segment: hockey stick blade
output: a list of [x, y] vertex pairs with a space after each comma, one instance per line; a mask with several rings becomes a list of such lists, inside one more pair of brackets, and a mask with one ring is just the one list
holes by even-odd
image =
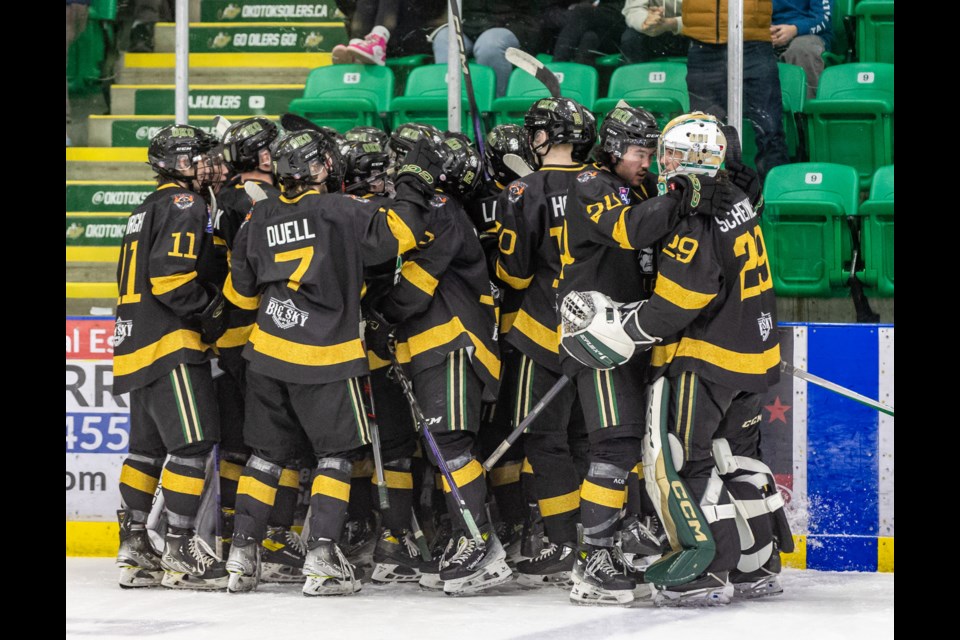
[[291, 113], [283, 113], [280, 118], [280, 122], [283, 128], [288, 132], [295, 131], [309, 130], [320, 131], [319, 126], [304, 117]]
[[529, 174], [534, 172], [534, 169], [527, 164], [519, 155], [509, 153], [504, 155], [503, 159], [504, 163], [507, 167], [521, 178]]
[[218, 139], [222, 141], [223, 137], [225, 133], [232, 123], [227, 118], [218, 115], [214, 117], [213, 121], [215, 134]]
[[528, 53], [519, 49], [512, 47], [506, 49], [505, 56], [508, 61], [533, 76], [543, 84], [548, 90], [553, 98], [557, 98], [561, 97], [560, 83], [556, 75], [551, 71], [540, 61]]
[[244, 189], [246, 193], [255, 203], [267, 199], [267, 195], [263, 189], [256, 183], [248, 180], [244, 184]]

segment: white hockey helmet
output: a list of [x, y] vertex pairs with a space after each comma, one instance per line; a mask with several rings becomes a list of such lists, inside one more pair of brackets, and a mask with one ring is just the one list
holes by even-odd
[[[675, 117], [664, 127], [658, 141], [658, 161], [659, 175], [665, 178], [680, 174], [693, 174], [715, 176], [724, 160], [727, 144], [726, 138], [716, 117], [698, 111]], [[668, 169], [665, 163], [671, 158], [679, 164]]]

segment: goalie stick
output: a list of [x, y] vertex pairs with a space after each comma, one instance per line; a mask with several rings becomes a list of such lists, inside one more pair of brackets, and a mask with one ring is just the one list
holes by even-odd
[[880, 412], [893, 417], [894, 415], [894, 408], [853, 391], [835, 383], [798, 368], [782, 360], [780, 366], [781, 371], [792, 375], [843, 396], [875, 409]]
[[553, 98], [557, 98], [561, 97], [561, 93], [559, 80], [555, 74], [550, 70], [538, 59], [526, 52], [513, 47], [506, 48], [505, 56], [508, 61], [533, 76], [543, 84], [548, 90]]

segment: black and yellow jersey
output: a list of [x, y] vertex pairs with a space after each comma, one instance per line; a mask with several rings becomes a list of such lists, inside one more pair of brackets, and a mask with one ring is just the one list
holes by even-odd
[[[496, 276], [508, 287], [504, 297], [506, 311], [502, 320], [505, 342], [514, 346], [537, 363], [554, 372], [560, 373], [559, 348], [559, 330], [556, 293], [557, 278], [560, 271], [560, 240], [563, 227], [568, 190], [584, 167], [583, 163], [572, 165], [545, 165], [539, 170], [510, 183], [500, 196], [497, 206], [497, 216], [500, 254], [496, 266]], [[518, 306], [515, 300], [522, 295]]]
[[489, 232], [495, 232], [497, 223], [496, 214], [499, 196], [506, 187], [495, 180], [483, 182], [477, 192], [471, 196], [469, 200], [463, 204], [470, 219], [479, 233]]
[[256, 323], [243, 353], [252, 371], [287, 382], [312, 384], [327, 383], [367, 374], [369, 370], [360, 335], [360, 304], [364, 267], [385, 262], [414, 247], [425, 229], [426, 198], [405, 181], [398, 183], [396, 199], [388, 204], [341, 194], [321, 194], [311, 189], [293, 198], [283, 196], [258, 202], [238, 234], [232, 256], [231, 272], [224, 289], [225, 296], [240, 308], [257, 310]]
[[202, 282], [214, 282], [218, 257], [214, 249], [212, 225], [206, 201], [199, 195], [172, 182], [166, 182], [146, 198], [128, 217], [117, 270], [118, 297], [114, 338], [113, 391], [118, 394], [142, 387], [174, 369], [178, 364], [194, 364], [206, 361], [213, 355], [212, 347], [200, 341], [198, 315], [211, 299]]
[[451, 196], [439, 193], [433, 197], [426, 237], [415, 250], [405, 255], [398, 282], [377, 306], [386, 319], [399, 324], [397, 356], [400, 363], [409, 363], [414, 374], [443, 362], [448, 353], [463, 348], [467, 348], [473, 368], [490, 394], [495, 397], [499, 389], [500, 367], [497, 330], [497, 309], [482, 249], [475, 229], [460, 203]]
[[[217, 195], [218, 210], [214, 219], [214, 241], [226, 254], [226, 268], [219, 286], [223, 287], [232, 257], [233, 245], [240, 227], [252, 210], [254, 203], [244, 189], [245, 181], [236, 176], [225, 185]], [[239, 352], [245, 345], [253, 328], [256, 317], [256, 310], [242, 309], [228, 301], [225, 310], [227, 317], [227, 330], [216, 343], [221, 359], [239, 357]], [[248, 180], [259, 186], [271, 201], [280, 197], [280, 191], [270, 183], [260, 180]]]
[[664, 338], [652, 351], [653, 374], [675, 376], [687, 370], [729, 388], [761, 393], [779, 379], [780, 353], [775, 298], [765, 243], [759, 220], [745, 195], [737, 189], [734, 207], [722, 217], [696, 215], [685, 218], [663, 239], [658, 264], [659, 272], [653, 295], [638, 313], [638, 323], [649, 335]]
[[[644, 249], [653, 245], [670, 231], [679, 219], [678, 200], [672, 197], [656, 197], [656, 177], [648, 173], [641, 186], [635, 189], [612, 172], [595, 165], [578, 174], [569, 191], [562, 241], [562, 268], [558, 285], [558, 301], [571, 291], [600, 291], [619, 303], [648, 298], [652, 268], [644, 264]], [[560, 355], [567, 375], [582, 367], [564, 351]]]

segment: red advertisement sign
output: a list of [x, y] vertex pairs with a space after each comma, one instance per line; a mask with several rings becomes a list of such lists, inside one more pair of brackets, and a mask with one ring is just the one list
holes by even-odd
[[110, 317], [102, 318], [66, 318], [66, 358], [84, 360], [107, 360], [112, 359], [113, 355], [112, 343], [114, 331], [114, 318]]

